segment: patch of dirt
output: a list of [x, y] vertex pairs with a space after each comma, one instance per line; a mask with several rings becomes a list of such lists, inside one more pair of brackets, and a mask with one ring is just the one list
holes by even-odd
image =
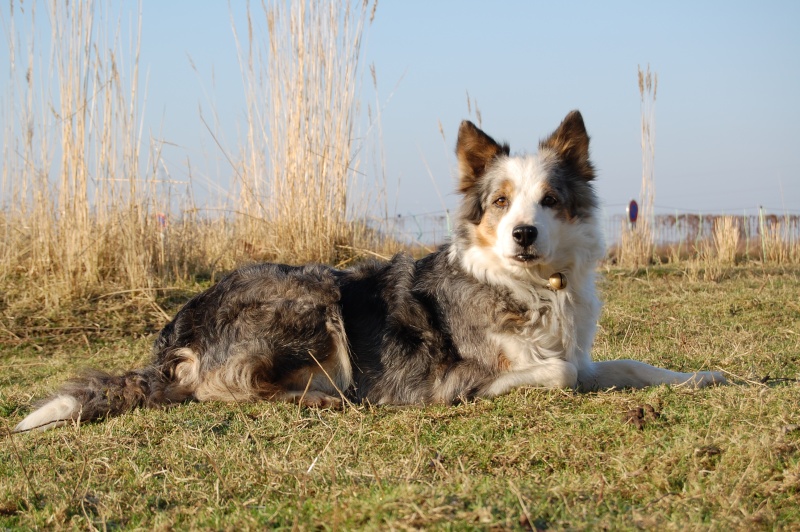
[[646, 404], [645, 405], [629, 410], [624, 414], [623, 418], [626, 424], [631, 424], [640, 430], [644, 430], [644, 427], [649, 423], [655, 421], [660, 418], [661, 413], [655, 409], [652, 405]]

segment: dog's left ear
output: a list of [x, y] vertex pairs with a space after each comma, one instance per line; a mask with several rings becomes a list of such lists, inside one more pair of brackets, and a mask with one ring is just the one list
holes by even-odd
[[460, 192], [465, 193], [472, 189], [477, 181], [483, 176], [490, 163], [499, 156], [509, 154], [509, 148], [507, 144], [501, 145], [469, 121], [465, 120], [461, 124], [459, 130], [456, 150], [460, 173], [459, 188]]
[[594, 178], [594, 169], [589, 159], [589, 138], [580, 111], [572, 110], [564, 119], [557, 129], [546, 139], [540, 142], [540, 147], [554, 151], [565, 164], [577, 175], [588, 181]]

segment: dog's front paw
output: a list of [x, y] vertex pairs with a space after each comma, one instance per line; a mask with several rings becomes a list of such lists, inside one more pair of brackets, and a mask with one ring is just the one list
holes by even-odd
[[343, 404], [342, 399], [337, 397], [332, 396], [320, 391], [310, 391], [296, 398], [296, 402], [303, 406], [311, 408], [334, 409], [341, 409]]
[[695, 387], [700, 388], [717, 385], [724, 385], [728, 383], [727, 380], [721, 372], [706, 371], [702, 372], [697, 372], [693, 381]]

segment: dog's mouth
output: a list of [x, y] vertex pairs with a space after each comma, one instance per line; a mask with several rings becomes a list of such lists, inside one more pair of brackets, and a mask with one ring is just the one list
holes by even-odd
[[525, 264], [531, 263], [536, 261], [540, 258], [538, 254], [534, 253], [518, 253], [511, 258], [516, 261]]

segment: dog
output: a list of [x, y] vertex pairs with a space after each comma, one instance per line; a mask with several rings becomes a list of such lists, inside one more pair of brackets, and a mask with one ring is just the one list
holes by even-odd
[[458, 186], [462, 199], [452, 240], [419, 261], [400, 253], [388, 261], [370, 261], [343, 271], [322, 265], [257, 264], [237, 269], [206, 291], [192, 298], [158, 334], [150, 366], [115, 375], [94, 371], [73, 379], [14, 428], [19, 432], [114, 416], [136, 408], [196, 401], [290, 401], [311, 407], [336, 407], [347, 401], [380, 405], [423, 405], [497, 396], [523, 386], [574, 389], [585, 391], [669, 384], [697, 387], [726, 383], [720, 372], [679, 373], [632, 360], [592, 361], [590, 353], [601, 308], [596, 291], [596, 268], [604, 253], [587, 131], [580, 113], [573, 110], [533, 154], [511, 155], [508, 144], [500, 144], [469, 121], [462, 122], [457, 138]]

